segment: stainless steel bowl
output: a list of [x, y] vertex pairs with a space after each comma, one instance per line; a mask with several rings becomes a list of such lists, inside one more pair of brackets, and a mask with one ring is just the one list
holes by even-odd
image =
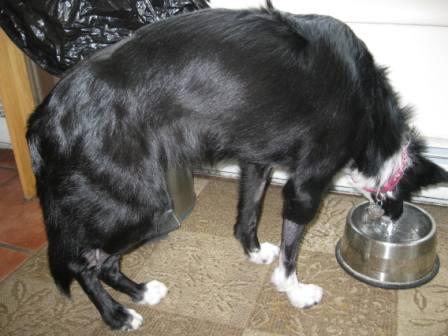
[[371, 285], [384, 288], [409, 288], [421, 285], [429, 281], [437, 274], [439, 267], [439, 260], [436, 253], [436, 225], [432, 217], [425, 211], [409, 203], [404, 203], [404, 213], [397, 222], [390, 222], [383, 218], [371, 219], [367, 214], [368, 201], [355, 206], [348, 214], [344, 234], [337, 244], [336, 251], [336, 258], [343, 269], [356, 278]]

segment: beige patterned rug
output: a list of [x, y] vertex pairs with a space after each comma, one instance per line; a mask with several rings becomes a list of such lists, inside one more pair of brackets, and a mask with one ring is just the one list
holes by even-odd
[[[276, 292], [269, 280], [275, 265], [263, 266], [250, 263], [245, 257], [239, 245], [231, 235], [236, 213], [237, 183], [230, 181], [197, 179], [198, 202], [193, 212], [178, 231], [171, 233], [168, 238], [144, 247], [126, 256], [123, 263], [124, 270], [132, 278], [138, 281], [160, 280], [169, 287], [169, 294], [157, 307], [138, 306], [124, 295], [110, 291], [119, 301], [142, 314], [145, 320], [144, 325], [132, 334], [157, 336], [172, 335], [262, 335], [266, 336], [283, 335], [404, 335], [448, 335], [448, 207], [424, 207], [433, 214], [438, 223], [439, 235], [438, 252], [441, 262], [440, 272], [433, 281], [419, 288], [399, 291], [374, 288], [353, 279], [340, 268], [334, 256], [334, 246], [342, 233], [347, 212], [360, 198], [331, 194], [326, 197], [316, 221], [311, 225], [305, 238], [298, 264], [299, 276], [305, 282], [317, 284], [325, 289], [322, 303], [310, 309], [300, 311], [290, 305], [285, 295]], [[65, 299], [57, 293], [47, 270], [46, 251], [42, 250], [0, 284], [0, 335], [95, 335], [124, 334], [111, 332], [102, 322], [97, 312], [77, 285], [73, 286], [73, 300]], [[281, 188], [271, 186], [265, 200], [264, 212], [260, 228], [260, 240], [279, 243], [281, 227]]]

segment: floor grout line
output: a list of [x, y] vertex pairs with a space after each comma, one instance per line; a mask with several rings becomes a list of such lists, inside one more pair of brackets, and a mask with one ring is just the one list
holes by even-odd
[[29, 256], [33, 255], [36, 251], [26, 248], [14, 245], [8, 243], [0, 242], [0, 248], [3, 248], [11, 250], [17, 252], [23, 253]]
[[18, 264], [14, 270], [6, 274], [1, 278], [0, 279], [0, 284], [8, 278], [14, 275], [21, 268], [28, 262], [33, 258], [37, 257], [38, 253], [47, 246], [47, 242], [44, 243], [35, 250], [33, 250], [21, 247], [6, 243], [0, 242], [0, 248], [3, 248], [17, 252], [26, 254], [26, 257], [23, 261]]
[[16, 170], [17, 170], [16, 166], [14, 165], [4, 164], [0, 163], [0, 169]]
[[[9, 183], [13, 180], [17, 178], [18, 178], [18, 174], [16, 172], [15, 174], [5, 180], [1, 182], [0, 183], [0, 187], [4, 187], [3, 186]], [[4, 169], [5, 168], [0, 168], [0, 169]]]

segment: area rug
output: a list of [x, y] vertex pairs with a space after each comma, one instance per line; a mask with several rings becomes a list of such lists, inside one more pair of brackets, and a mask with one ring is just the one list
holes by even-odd
[[[165, 283], [169, 289], [168, 295], [159, 305], [151, 307], [134, 304], [129, 298], [115, 291], [109, 290], [117, 300], [142, 314], [145, 324], [132, 335], [170, 336], [175, 335], [240, 335], [244, 336], [305, 335], [404, 335], [448, 335], [448, 207], [426, 206], [438, 223], [438, 252], [441, 262], [440, 272], [430, 283], [418, 288], [406, 290], [388, 290], [371, 287], [352, 278], [341, 269], [334, 256], [335, 244], [342, 234], [348, 210], [363, 199], [351, 196], [328, 194], [324, 200], [317, 218], [310, 226], [305, 237], [298, 262], [299, 277], [303, 282], [317, 284], [325, 289], [321, 304], [305, 310], [296, 309], [290, 305], [285, 295], [277, 292], [269, 280], [275, 265], [254, 265], [247, 260], [238, 242], [232, 236], [235, 218], [238, 187], [235, 182], [219, 180], [201, 180], [201, 191], [194, 211], [182, 224], [181, 229], [171, 233], [167, 238], [145, 246], [126, 256], [123, 262], [124, 272], [137, 281], [141, 282], [156, 279]], [[72, 287], [72, 299], [67, 299], [58, 294], [49, 275], [45, 248], [0, 283], [0, 335], [118, 335], [124, 332], [112, 332], [102, 322], [98, 313], [77, 284]], [[281, 228], [281, 188], [271, 185], [266, 196], [263, 215], [259, 230], [261, 240], [279, 244]]]

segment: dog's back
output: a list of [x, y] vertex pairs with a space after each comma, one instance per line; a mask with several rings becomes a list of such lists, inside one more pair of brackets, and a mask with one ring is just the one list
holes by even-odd
[[[62, 151], [69, 152], [76, 142], [86, 143], [94, 138], [103, 143], [112, 143], [111, 139], [124, 141], [127, 149], [117, 153], [117, 146], [107, 145], [98, 149], [116, 161], [133, 162], [142, 158], [141, 152], [158, 154], [161, 158], [174, 163], [195, 159], [208, 148], [198, 148], [206, 142], [214, 145], [210, 152], [229, 151], [232, 155], [240, 151], [231, 144], [236, 139], [247, 144], [260, 134], [266, 134], [266, 139], [278, 138], [279, 129], [292, 133], [303, 132], [315, 118], [328, 119], [336, 112], [321, 109], [342, 95], [347, 96], [347, 86], [352, 91], [343, 103], [351, 103], [350, 99], [360, 92], [353, 87], [360, 76], [355, 61], [366, 51], [346, 26], [333, 18], [312, 16], [292, 16], [287, 18], [264, 11], [243, 11], [211, 10], [186, 15], [153, 24], [140, 30], [131, 38], [96, 54], [63, 79], [54, 92], [47, 105], [55, 111], [50, 118], [55, 135], [60, 135], [59, 144]], [[162, 148], [148, 148], [155, 142], [161, 144]], [[321, 98], [321, 106], [315, 106], [315, 98]], [[178, 152], [174, 144], [184, 145]]]

